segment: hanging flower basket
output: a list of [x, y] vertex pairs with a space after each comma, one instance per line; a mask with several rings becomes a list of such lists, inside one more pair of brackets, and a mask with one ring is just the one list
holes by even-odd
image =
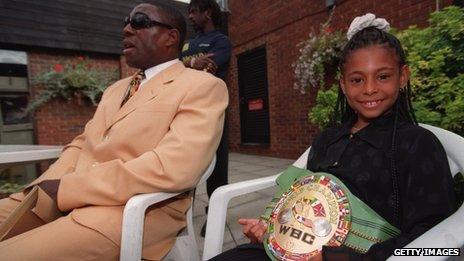
[[329, 17], [328, 21], [321, 25], [320, 30], [317, 34], [311, 32], [308, 39], [298, 44], [300, 54], [297, 59], [292, 65], [294, 70], [295, 78], [294, 88], [299, 90], [303, 94], [307, 92], [310, 88], [327, 88], [326, 83], [326, 75], [337, 75], [337, 67], [339, 59], [343, 47], [347, 42], [345, 35], [339, 30], [334, 30], [330, 25], [331, 17]]
[[112, 82], [116, 81], [118, 77], [117, 70], [103, 70], [92, 67], [84, 57], [81, 56], [77, 58], [77, 62], [64, 64], [60, 63], [55, 64], [48, 70], [32, 78], [32, 83], [40, 86], [37, 95], [34, 99], [28, 106], [27, 111], [31, 111], [36, 109], [53, 98], [62, 98], [67, 100], [76, 99], [80, 105], [83, 101], [87, 101], [94, 105], [97, 105], [105, 88]]

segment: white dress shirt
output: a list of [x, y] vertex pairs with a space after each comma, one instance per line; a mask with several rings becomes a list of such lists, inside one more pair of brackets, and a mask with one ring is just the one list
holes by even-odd
[[140, 84], [139, 88], [143, 88], [144, 83], [145, 83], [153, 77], [170, 66], [174, 64], [180, 60], [178, 59], [174, 59], [157, 65], [147, 69], [144, 71], [145, 75], [145, 79], [142, 80]]

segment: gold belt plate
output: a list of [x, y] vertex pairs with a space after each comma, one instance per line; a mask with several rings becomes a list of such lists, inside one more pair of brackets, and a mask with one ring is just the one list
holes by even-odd
[[346, 238], [351, 226], [351, 210], [347, 196], [342, 187], [328, 177], [323, 175], [312, 175], [303, 178], [295, 182], [288, 191], [284, 193], [272, 211], [269, 221], [267, 235], [266, 246], [277, 260], [307, 260], [321, 251], [323, 245], [338, 246], [342, 245]]

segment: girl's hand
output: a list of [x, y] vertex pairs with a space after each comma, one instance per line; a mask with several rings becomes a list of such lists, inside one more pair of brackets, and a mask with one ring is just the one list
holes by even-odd
[[243, 218], [238, 220], [238, 223], [242, 225], [242, 231], [246, 237], [250, 239], [251, 243], [262, 243], [263, 241], [263, 237], [266, 232], [267, 228], [267, 224], [262, 221], [258, 219], [245, 219]]
[[311, 258], [310, 261], [321, 261], [323, 260], [322, 251], [320, 252], [316, 255]]

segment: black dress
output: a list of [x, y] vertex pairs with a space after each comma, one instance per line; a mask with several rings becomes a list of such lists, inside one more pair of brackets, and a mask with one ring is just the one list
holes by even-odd
[[[368, 205], [386, 220], [402, 231], [399, 236], [372, 246], [366, 255], [359, 254], [345, 247], [333, 248], [324, 248], [323, 255], [325, 260], [329, 260], [342, 258], [351, 260], [362, 259], [384, 260], [393, 254], [394, 249], [404, 246], [435, 225], [455, 212], [456, 200], [453, 190], [453, 182], [445, 152], [440, 142], [430, 131], [401, 119], [397, 123], [396, 144], [393, 155], [395, 158], [399, 189], [399, 211], [398, 220], [394, 215], [394, 197], [391, 172], [392, 162], [392, 133], [394, 121], [394, 113], [390, 113], [377, 119], [355, 134], [351, 134], [351, 127], [355, 121], [348, 122], [338, 127], [326, 129], [314, 141], [308, 159], [308, 169], [314, 172], [322, 171], [330, 173], [336, 176], [349, 188], [351, 192]], [[234, 260], [247, 260], [246, 252], [250, 252], [256, 255], [259, 251], [264, 252], [261, 247], [249, 244], [232, 250], [228, 253], [234, 256]], [[214, 258], [214, 260], [230, 260], [226, 252]], [[268, 260], [265, 253], [260, 253], [263, 260]], [[253, 250], [244, 250], [252, 246]]]

